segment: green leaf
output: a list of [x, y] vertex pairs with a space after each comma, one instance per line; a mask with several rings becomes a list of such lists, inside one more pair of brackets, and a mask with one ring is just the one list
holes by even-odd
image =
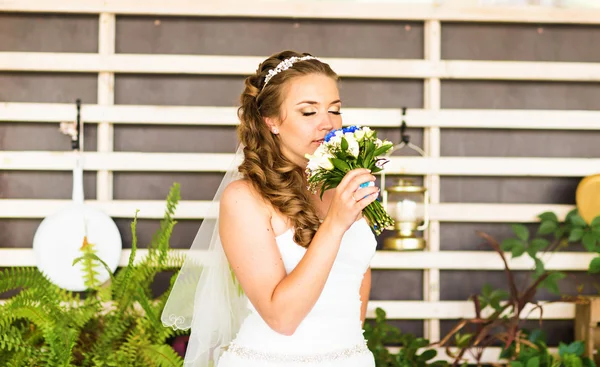
[[550, 274], [549, 274], [547, 278], [539, 285], [544, 288], [545, 288], [550, 292], [554, 294], [560, 294], [560, 292], [557, 281], [565, 277], [565, 274], [560, 272], [554, 272]]
[[543, 238], [535, 238], [535, 239], [531, 241], [529, 248], [527, 250], [529, 255], [533, 258], [535, 258], [535, 254], [541, 250], [542, 250], [549, 246], [549, 241]]
[[540, 363], [539, 357], [534, 357], [530, 359], [529, 359], [527, 363], [526, 367], [539, 367]]
[[574, 226], [579, 227], [587, 227], [587, 223], [579, 214], [575, 214], [570, 217], [570, 221]]
[[427, 361], [436, 357], [438, 351], [431, 349], [423, 352], [418, 358], [419, 361]]
[[336, 158], [330, 158], [331, 161], [334, 166], [335, 167], [344, 172], [347, 172], [351, 170], [350, 166], [344, 161], [340, 159]]
[[485, 283], [481, 291], [482, 295], [486, 297], [490, 297], [491, 293], [492, 293], [492, 289], [491, 284], [487, 283]]
[[537, 278], [542, 275], [545, 271], [545, 267], [543, 262], [538, 258], [535, 258], [535, 264], [534, 277]]
[[543, 221], [540, 226], [538, 230], [538, 233], [544, 235], [553, 233], [558, 227], [557, 222], [551, 221]]
[[596, 216], [592, 221], [591, 220], [590, 227], [595, 228], [600, 228], [600, 216]]
[[547, 211], [549, 212], [545, 212], [537, 216], [542, 221], [551, 221], [558, 222], [558, 218], [554, 212], [553, 212]]
[[595, 234], [590, 231], [585, 233], [582, 238], [582, 242], [584, 246], [589, 252], [593, 252], [595, 248], [596, 241], [596, 237]]
[[581, 356], [584, 352], [584, 345], [583, 341], [573, 341], [567, 348], [567, 352], [576, 356]]
[[591, 260], [589, 267], [588, 272], [593, 274], [600, 273], [600, 256], [598, 256]]
[[535, 329], [529, 334], [528, 339], [530, 341], [534, 343], [537, 343], [538, 341], [545, 342], [546, 340], [546, 336], [544, 332], [540, 329]]
[[348, 143], [346, 139], [344, 138], [346, 137], [342, 137], [341, 142], [341, 150], [344, 152], [346, 152], [348, 148]]
[[512, 251], [512, 249], [516, 246], [524, 246], [523, 242], [521, 240], [514, 238], [510, 238], [502, 241], [501, 246], [501, 247], [503, 251]]
[[512, 248], [511, 253], [512, 251], [512, 258], [517, 258], [524, 254], [526, 250], [526, 248], [523, 243], [518, 244], [520, 245], [516, 245]]
[[511, 361], [510, 363], [510, 367], [524, 367], [524, 366], [521, 362], [517, 361]]
[[516, 236], [523, 241], [527, 241], [529, 238], [529, 230], [524, 225], [520, 224], [512, 224], [512, 229]]
[[569, 237], [568, 240], [570, 242], [575, 242], [579, 241], [582, 237], [584, 233], [584, 230], [581, 228], [574, 228], [571, 232]]
[[558, 353], [559, 351], [559, 356], [563, 357], [566, 354], [568, 354], [568, 345], [562, 342], [559, 342]]
[[383, 145], [375, 150], [373, 154], [373, 157], [377, 157], [385, 153], [390, 150], [393, 146], [388, 144], [387, 145]]

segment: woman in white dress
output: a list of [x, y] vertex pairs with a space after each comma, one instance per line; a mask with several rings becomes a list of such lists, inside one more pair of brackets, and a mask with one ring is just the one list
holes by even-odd
[[[243, 160], [239, 167], [241, 178], [228, 184], [220, 198], [218, 232], [224, 253], [244, 295], [246, 312], [238, 325], [231, 325], [231, 342], [225, 343], [227, 337], [205, 336], [220, 341], [210, 348], [217, 367], [375, 367], [375, 362], [363, 336], [363, 326], [370, 289], [371, 277], [369, 264], [375, 252], [376, 240], [360, 211], [377, 198], [379, 190], [376, 186], [361, 188], [362, 184], [376, 179], [366, 168], [349, 171], [336, 189], [326, 191], [321, 199], [307, 190], [305, 155], [313, 153], [330, 130], [342, 127], [341, 104], [337, 83], [338, 77], [327, 64], [307, 54], [285, 51], [270, 57], [260, 64], [256, 73], [245, 80], [245, 88], [241, 96], [239, 136], [243, 148]], [[204, 342], [202, 337], [194, 338], [194, 328], [216, 329], [213, 319], [200, 317], [196, 311], [189, 348], [194, 348], [195, 339]], [[201, 307], [208, 293], [204, 297], [196, 295], [196, 307]], [[186, 366], [205, 366], [194, 362], [186, 354]], [[236, 305], [231, 312], [241, 312]]]

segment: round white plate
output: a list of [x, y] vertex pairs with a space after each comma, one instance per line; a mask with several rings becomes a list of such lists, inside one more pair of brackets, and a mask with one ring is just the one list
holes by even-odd
[[[117, 227], [112, 219], [103, 212], [87, 205], [74, 203], [43, 219], [35, 234], [33, 244], [38, 269], [47, 275], [52, 282], [62, 288], [72, 291], [81, 291], [86, 290], [82, 268], [82, 261], [72, 266], [73, 260], [83, 255], [81, 250], [86, 234], [88, 243], [93, 244], [97, 255], [108, 265], [112, 272], [116, 270], [120, 259], [122, 248], [122, 240]], [[96, 266], [97, 277], [102, 284], [110, 278], [104, 267]]]

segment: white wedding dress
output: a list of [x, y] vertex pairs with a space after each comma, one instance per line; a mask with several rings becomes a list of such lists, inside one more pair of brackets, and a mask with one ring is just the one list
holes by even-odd
[[[343, 237], [339, 251], [323, 291], [316, 304], [291, 336], [286, 336], [273, 331], [263, 320], [251, 303], [249, 316], [244, 320], [237, 335], [216, 364], [220, 367], [375, 367], [373, 354], [366, 348], [360, 317], [361, 303], [359, 291], [363, 276], [368, 267], [376, 249], [376, 240], [366, 221], [362, 219], [353, 224]], [[291, 229], [277, 237], [276, 241], [288, 274], [292, 271], [307, 251], [293, 241], [293, 233]]]

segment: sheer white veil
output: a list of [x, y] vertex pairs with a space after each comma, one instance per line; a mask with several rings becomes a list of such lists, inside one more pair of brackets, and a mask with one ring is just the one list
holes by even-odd
[[214, 367], [224, 349], [236, 335], [242, 322], [248, 313], [248, 300], [238, 284], [225, 256], [219, 233], [218, 209], [222, 193], [229, 183], [241, 178], [238, 167], [243, 157], [243, 146], [240, 144], [232, 161], [208, 209], [208, 217], [202, 221], [198, 232], [188, 252], [183, 266], [180, 271], [164, 308], [161, 318], [163, 325], [177, 329], [186, 330], [192, 328], [184, 363], [185, 367]]

